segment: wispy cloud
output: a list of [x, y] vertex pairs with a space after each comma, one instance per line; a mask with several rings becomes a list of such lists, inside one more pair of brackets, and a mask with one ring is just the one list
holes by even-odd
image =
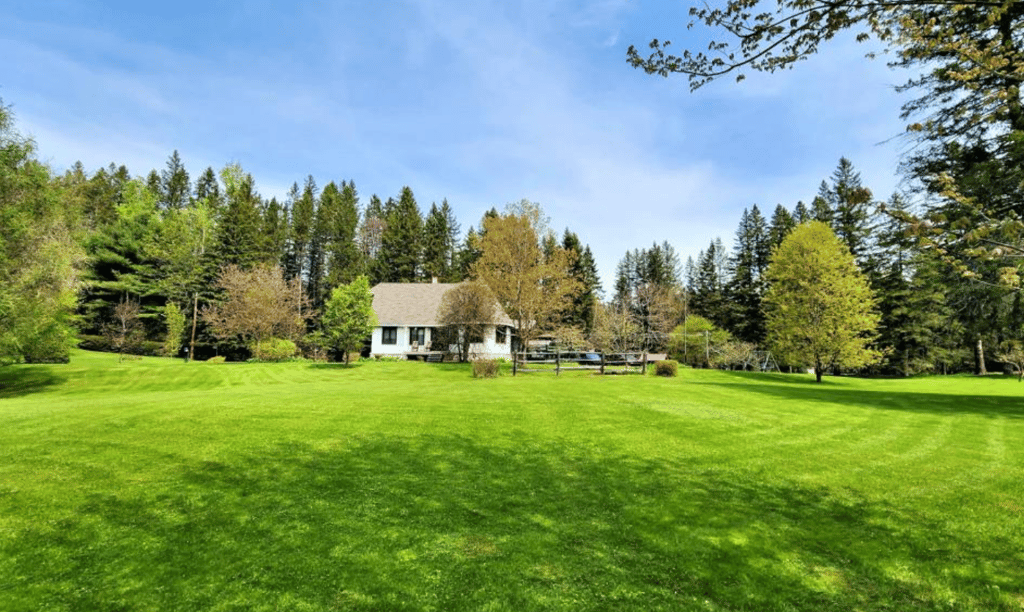
[[685, 12], [672, 2], [641, 5], [625, 1], [544, 0], [453, 2], [401, 0], [384, 9], [340, 3], [285, 10], [273, 6], [197, 4], [178, 7], [190, 15], [191, 30], [157, 7], [139, 6], [133, 12], [93, 14], [93, 4], [69, 2], [66, 19], [28, 7], [10, 17], [0, 38], [0, 53], [6, 60], [1, 92], [39, 142], [41, 155], [61, 167], [80, 159], [91, 169], [115, 161], [140, 174], [162, 165], [171, 151], [178, 148], [192, 173], [235, 160], [254, 173], [263, 194], [283, 196], [290, 184], [311, 173], [320, 182], [354, 178], [362, 194], [394, 195], [404, 184], [413, 187], [423, 207], [447, 197], [465, 227], [477, 223], [485, 209], [525, 197], [541, 202], [557, 228], [569, 227], [593, 248], [607, 286], [618, 260], [628, 250], [668, 239], [683, 255], [694, 254], [717, 235], [730, 242], [742, 209], [757, 203], [765, 210], [811, 197], [842, 154], [854, 160], [867, 185], [882, 193], [894, 186], [895, 145], [875, 146], [900, 130], [890, 76], [880, 64], [863, 61], [863, 49], [841, 41], [791, 72], [753, 76], [741, 85], [723, 81], [691, 95], [684, 79], [649, 77], [626, 66], [623, 45], [671, 35], [685, 44]]

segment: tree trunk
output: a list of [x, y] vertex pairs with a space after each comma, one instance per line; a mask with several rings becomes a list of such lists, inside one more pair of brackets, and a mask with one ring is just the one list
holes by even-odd
[[195, 353], [194, 349], [197, 323], [198, 297], [198, 290], [194, 294], [194, 300], [193, 317], [189, 353], [188, 357], [194, 360], [195, 358]]
[[975, 351], [976, 369], [976, 375], [987, 375], [987, 372], [985, 364], [985, 358], [983, 344], [983, 340], [979, 337], [977, 340]]
[[816, 358], [815, 362], [815, 366], [814, 371], [815, 369], [816, 382], [819, 383], [822, 381], [822, 376], [823, 366], [820, 360]]

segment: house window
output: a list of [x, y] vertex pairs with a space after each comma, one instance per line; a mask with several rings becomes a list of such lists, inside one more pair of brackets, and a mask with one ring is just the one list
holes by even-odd
[[507, 327], [498, 325], [495, 329], [495, 342], [498, 344], [505, 344], [507, 341]]
[[397, 344], [397, 327], [382, 327], [382, 338], [381, 343], [387, 345], [392, 345]]
[[409, 336], [410, 343], [418, 343], [418, 346], [425, 346], [426, 342], [426, 327], [410, 327]]

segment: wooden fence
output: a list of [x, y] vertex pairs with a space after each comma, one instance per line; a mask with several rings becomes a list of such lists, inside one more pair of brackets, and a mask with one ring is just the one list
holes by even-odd
[[574, 371], [587, 370], [596, 371], [602, 374], [613, 372], [617, 373], [632, 372], [646, 373], [648, 358], [647, 352], [618, 353], [565, 351], [521, 351], [514, 354], [513, 365], [513, 377], [519, 372], [554, 372], [557, 377], [563, 371]]

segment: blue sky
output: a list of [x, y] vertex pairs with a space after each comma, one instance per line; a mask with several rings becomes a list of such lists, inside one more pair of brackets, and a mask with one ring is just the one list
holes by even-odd
[[255, 177], [260, 194], [282, 198], [290, 185], [311, 174], [321, 186], [330, 181], [354, 180], [364, 203], [375, 193], [385, 198], [410, 185], [423, 211], [447, 197], [466, 231], [489, 208], [525, 198], [541, 204], [558, 233], [568, 226], [592, 247], [608, 292], [615, 266], [627, 250], [668, 240], [684, 257], [694, 255], [718, 235], [730, 246], [742, 211], [756, 203], [768, 216], [779, 202], [791, 209], [800, 198], [808, 203], [842, 156], [849, 157], [877, 198], [886, 198], [898, 185], [897, 162], [903, 148], [900, 97], [892, 88], [907, 77], [863, 56], [870, 49], [841, 37], [792, 71], [751, 77], [739, 84], [728, 78], [691, 94], [685, 77], [657, 78], [627, 66], [626, 47], [656, 38], [703, 47], [707, 33], [685, 29], [688, 2], [628, 0], [398, 0], [386, 3], [350, 2], [293, 3], [204, 1], [168, 3], [0, 0], [1, 98], [14, 107], [18, 129], [35, 138], [40, 156], [61, 171], [80, 159], [90, 173], [114, 161], [139, 176], [162, 167], [176, 148], [194, 179], [205, 167], [237, 162]]

